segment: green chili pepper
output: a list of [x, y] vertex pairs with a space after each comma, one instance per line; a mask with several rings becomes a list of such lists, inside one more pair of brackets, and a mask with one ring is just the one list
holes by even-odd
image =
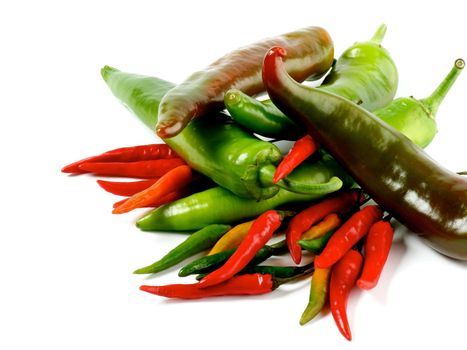
[[320, 254], [329, 239], [335, 231], [336, 230], [332, 230], [328, 232], [323, 236], [315, 239], [307, 240], [298, 240], [298, 242], [297, 242], [302, 248], [315, 254]]
[[[243, 269], [239, 274], [247, 274], [256, 273], [265, 274], [269, 274], [277, 278], [289, 278], [297, 276], [302, 274], [306, 271], [308, 271], [313, 267], [313, 263], [309, 263], [309, 264], [301, 266], [283, 266], [261, 265], [249, 266]], [[196, 279], [199, 280], [206, 276], [208, 274], [207, 273], [196, 275]]]
[[[364, 108], [368, 110], [374, 110], [388, 104], [394, 97], [398, 83], [398, 76], [396, 67], [389, 53], [381, 45], [387, 27], [383, 24], [378, 29], [370, 41], [356, 43], [345, 51], [337, 61], [319, 88], [339, 95], [360, 104]], [[268, 100], [261, 102], [237, 90], [231, 90], [225, 95], [224, 102], [228, 111], [234, 120], [248, 129], [266, 137], [294, 139], [304, 133], [300, 128]]]
[[150, 212], [138, 220], [136, 224], [141, 229], [147, 231], [186, 231], [198, 229], [210, 224], [218, 223], [225, 224], [231, 224], [260, 215], [267, 210], [276, 208], [281, 205], [293, 202], [304, 202], [320, 198], [327, 194], [335, 191], [337, 187], [329, 186], [330, 180], [337, 175], [346, 181], [345, 186], [352, 181], [338, 165], [333, 159], [324, 159], [306, 165], [307, 171], [297, 175], [305, 177], [308, 183], [323, 184], [323, 188], [314, 194], [302, 194], [280, 189], [274, 197], [259, 201], [252, 199], [241, 198], [221, 187], [215, 187], [192, 195], [162, 206]]
[[[289, 190], [301, 193], [308, 193], [314, 195], [321, 192], [328, 193], [333, 189], [337, 190], [343, 185], [336, 177], [327, 188], [312, 186], [313, 182], [306, 181], [302, 183], [298, 181], [287, 183], [282, 182], [276, 186], [272, 184], [273, 171], [266, 172], [262, 171], [263, 166], [269, 169], [279, 162], [282, 157], [280, 150], [274, 144], [259, 139], [234, 123], [225, 114], [195, 119], [187, 125], [181, 133], [164, 141], [183, 158], [190, 167], [212, 179], [216, 183], [243, 198], [266, 199], [272, 197], [279, 191], [279, 187], [284, 187]], [[152, 129], [157, 121], [157, 107], [162, 97], [173, 85], [161, 79], [121, 72], [113, 68], [107, 66], [102, 69], [102, 75], [114, 94], [136, 115]], [[271, 179], [265, 178], [267, 174]]]
[[[202, 274], [211, 272], [222, 266], [230, 257], [235, 252], [236, 248], [211, 255], [205, 256], [191, 262], [185, 266], [179, 271], [178, 276], [183, 277], [194, 274]], [[271, 245], [266, 245], [259, 250], [246, 268], [257, 265], [272, 256], [281, 254], [286, 252], [287, 248], [285, 240], [283, 240]]]
[[152, 274], [160, 272], [177, 264], [185, 259], [205, 250], [213, 246], [218, 239], [230, 229], [230, 226], [226, 225], [217, 225], [209, 225], [192, 234], [184, 241], [168, 253], [162, 258], [156, 262], [148, 266], [138, 269], [133, 272], [136, 274]]
[[[319, 89], [303, 86], [292, 79], [283, 68], [282, 58], [286, 53], [280, 48], [273, 48], [265, 57], [263, 68], [263, 79], [273, 102], [291, 118], [307, 127], [308, 131], [349, 173], [370, 196], [398, 220], [414, 232], [424, 237], [429, 245], [443, 254], [454, 258], [467, 260], [467, 179], [440, 166], [410, 140], [398, 131], [371, 113], [352, 102], [336, 95]], [[444, 86], [424, 102], [439, 104], [450, 85]], [[458, 76], [460, 71], [464, 66], [464, 60], [457, 60], [453, 69], [453, 77]], [[413, 108], [409, 108], [408, 113], [412, 113]]]

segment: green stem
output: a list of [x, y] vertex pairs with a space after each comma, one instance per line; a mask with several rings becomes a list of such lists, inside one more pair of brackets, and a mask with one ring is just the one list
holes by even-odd
[[432, 118], [434, 119], [439, 106], [460, 74], [465, 65], [464, 59], [458, 58], [455, 62], [453, 67], [448, 74], [440, 84], [430, 96], [420, 101], [430, 113]]
[[372, 42], [376, 44], [381, 44], [382, 40], [383, 40], [386, 33], [387, 27], [385, 24], [381, 24], [371, 39], [370, 42]]

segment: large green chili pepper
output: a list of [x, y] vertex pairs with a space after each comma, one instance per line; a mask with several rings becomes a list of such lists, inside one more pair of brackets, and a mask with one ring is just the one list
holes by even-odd
[[309, 164], [303, 164], [307, 171], [294, 173], [293, 179], [297, 174], [306, 178], [308, 183], [323, 184], [321, 189], [313, 194], [300, 194], [281, 189], [271, 198], [259, 201], [252, 199], [241, 198], [221, 187], [215, 187], [192, 195], [162, 206], [152, 211], [137, 221], [137, 225], [141, 230], [155, 231], [159, 230], [166, 231], [181, 231], [198, 229], [210, 224], [231, 224], [260, 215], [267, 210], [292, 202], [302, 202], [320, 198], [329, 193], [335, 192], [342, 184], [336, 183], [333, 179], [341, 174], [347, 186], [353, 182], [332, 158], [326, 158]]
[[[367, 110], [374, 110], [388, 104], [393, 98], [396, 92], [398, 81], [397, 69], [388, 51], [381, 46], [387, 27], [383, 24], [378, 29], [370, 41], [356, 43], [345, 51], [337, 61], [319, 88], [335, 93], [359, 104]], [[224, 101], [227, 109], [234, 120], [249, 129], [261, 135], [274, 138], [296, 139], [298, 135], [305, 133], [269, 100], [261, 102], [237, 90], [231, 90], [225, 94]]]
[[[295, 121], [307, 127], [308, 131], [349, 173], [374, 200], [410, 229], [424, 237], [433, 248], [450, 257], [467, 260], [467, 179], [441, 167], [404, 135], [371, 113], [352, 102], [333, 93], [299, 84], [290, 77], [284, 69], [282, 59], [287, 54], [282, 48], [272, 48], [265, 57], [263, 68], [263, 78], [270, 97], [274, 104]], [[464, 61], [457, 59], [454, 70], [456, 76], [464, 66]], [[428, 103], [438, 100], [434, 97], [424, 101]], [[442, 91], [439, 96], [445, 96]]]
[[[278, 163], [282, 157], [280, 150], [272, 143], [261, 140], [231, 121], [225, 115], [221, 114], [194, 119], [180, 134], [164, 141], [174, 150], [195, 170], [209, 177], [216, 183], [243, 198], [253, 198], [257, 200], [269, 198], [275, 195], [281, 187], [301, 193], [310, 193], [314, 195], [323, 191], [312, 186], [317, 182], [309, 182], [306, 177], [302, 177], [303, 183], [282, 181], [276, 185], [272, 184], [274, 164]], [[166, 81], [156, 78], [126, 73], [107, 66], [101, 72], [104, 79], [116, 97], [148, 126], [153, 129], [157, 119], [157, 106], [162, 97], [173, 85]], [[337, 190], [341, 187], [342, 183], [339, 179], [335, 178], [325, 193], [329, 193], [332, 189]]]
[[176, 136], [194, 118], [207, 115], [216, 110], [220, 110], [224, 108], [223, 102], [224, 94], [229, 88], [236, 88], [250, 94], [255, 94], [264, 91], [261, 75], [261, 66], [264, 55], [271, 46], [282, 45], [289, 50], [290, 54], [285, 66], [295, 79], [301, 81], [312, 75], [318, 77], [325, 73], [331, 65], [333, 60], [333, 44], [329, 35], [324, 29], [317, 27], [309, 27], [259, 42], [236, 50], [222, 57], [203, 70], [194, 73], [189, 78], [166, 94], [159, 105], [159, 118], [156, 128], [158, 135], [164, 139]]
[[169, 268], [188, 258], [213, 246], [219, 238], [227, 232], [231, 227], [227, 225], [209, 225], [192, 234], [184, 241], [173, 249], [159, 260], [152, 264], [134, 271], [135, 274], [152, 274], [160, 272]]

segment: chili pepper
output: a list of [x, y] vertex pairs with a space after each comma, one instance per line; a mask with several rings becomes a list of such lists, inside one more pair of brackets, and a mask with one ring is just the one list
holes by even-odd
[[[274, 48], [265, 57], [263, 77], [272, 101], [295, 121], [301, 121], [307, 128], [309, 133], [338, 161], [372, 198], [412, 231], [421, 235], [430, 246], [441, 253], [457, 259], [467, 259], [467, 179], [441, 167], [422, 150], [395, 129], [354, 103], [325, 91], [303, 86], [294, 81], [283, 68], [281, 57], [286, 54], [282, 49]], [[445, 85], [427, 100], [431, 103], [438, 104], [450, 86]], [[464, 65], [463, 61], [457, 60], [453, 69], [453, 76], [457, 76]], [[407, 111], [412, 114], [412, 108]]]
[[[378, 29], [371, 40], [364, 42], [357, 42], [342, 53], [319, 88], [339, 95], [360, 104], [364, 108], [371, 111], [384, 106], [392, 100], [396, 92], [398, 81], [397, 69], [388, 51], [381, 46], [387, 27], [383, 24]], [[246, 128], [264, 136], [291, 139], [295, 139], [299, 136], [303, 136], [304, 130], [298, 127], [296, 123], [287, 117], [269, 100], [260, 102], [253, 98], [236, 91], [230, 91], [225, 95], [224, 102], [233, 119]]]
[[393, 228], [389, 222], [385, 220], [381, 220], [372, 225], [368, 233], [365, 245], [365, 258], [362, 273], [357, 282], [358, 287], [365, 289], [370, 289], [375, 287], [378, 281], [389, 254], [394, 232]]
[[253, 97], [247, 95], [239, 90], [233, 89], [226, 92], [224, 99], [224, 104], [233, 120], [247, 129], [266, 137], [294, 140], [303, 135], [303, 131], [299, 129], [297, 125], [288, 118], [279, 110], [273, 104], [270, 100], [260, 101]]
[[236, 276], [220, 284], [206, 288], [199, 288], [198, 283], [188, 284], [174, 284], [162, 286], [148, 286], [144, 285], [140, 287], [140, 290], [153, 294], [169, 298], [190, 299], [196, 299], [217, 296], [252, 295], [268, 293], [275, 289], [272, 276], [255, 273]]
[[168, 253], [162, 258], [156, 262], [148, 266], [138, 269], [133, 272], [136, 274], [150, 274], [157, 273], [175, 265], [188, 258], [211, 247], [225, 232], [230, 229], [230, 226], [224, 225], [210, 225], [192, 234], [184, 241]]
[[301, 239], [297, 241], [298, 245], [302, 248], [314, 254], [320, 254], [323, 250], [329, 240], [335, 232], [336, 230], [332, 229], [334, 230], [327, 231], [325, 235], [318, 238], [310, 239]]
[[254, 220], [246, 222], [237, 225], [230, 230], [217, 241], [208, 254], [208, 255], [212, 255], [224, 251], [229, 250], [238, 246], [247, 234], [253, 224]]
[[[151, 202], [141, 207], [150, 208], [157, 208], [164, 204], [170, 203], [174, 201], [187, 196], [187, 193], [185, 189], [177, 191], [174, 191], [165, 195], [160, 198], [158, 198], [154, 201]], [[114, 203], [113, 208], [115, 208], [119, 207], [125, 203], [130, 199], [126, 198], [124, 199]]]
[[159, 106], [159, 118], [156, 128], [157, 134], [164, 139], [176, 136], [192, 119], [223, 108], [224, 93], [231, 88], [236, 88], [251, 95], [264, 91], [260, 73], [263, 56], [271, 46], [282, 45], [289, 50], [290, 55], [286, 63], [288, 71], [298, 80], [304, 80], [311, 76], [321, 77], [331, 66], [333, 59], [333, 44], [329, 35], [324, 29], [317, 27], [309, 27], [273, 38], [266, 39], [260, 42], [240, 48], [222, 57], [203, 70], [194, 73], [181, 84], [170, 91], [163, 98]]
[[286, 231], [286, 238], [288, 247], [293, 260], [297, 265], [301, 260], [301, 248], [297, 243], [303, 233], [311, 227], [315, 223], [327, 216], [327, 214], [347, 211], [358, 202], [360, 195], [358, 191], [354, 190], [350, 191], [346, 191], [332, 196], [318, 203], [311, 206], [297, 214], [290, 222]]
[[351, 290], [355, 283], [360, 272], [363, 258], [359, 252], [355, 250], [349, 250], [333, 268], [332, 270], [329, 289], [331, 312], [340, 332], [348, 341], [352, 339], [346, 311], [348, 298]]
[[106, 191], [116, 195], [123, 196], [131, 196], [146, 189], [155, 183], [159, 178], [155, 178], [151, 179], [145, 180], [126, 182], [118, 182], [101, 180], [97, 180], [97, 183]]
[[278, 166], [273, 179], [273, 183], [276, 183], [281, 180], [289, 174], [299, 165], [307, 158], [316, 151], [319, 146], [309, 135], [305, 135], [294, 143], [293, 147], [291, 149]]
[[164, 175], [155, 183], [148, 188], [134, 195], [121, 205], [112, 210], [114, 214], [119, 214], [126, 213], [135, 209], [143, 207], [162, 199], [166, 195], [172, 192], [180, 190], [192, 180], [192, 172], [189, 166], [185, 165], [181, 165], [169, 171]]
[[[215, 223], [232, 224], [255, 217], [268, 210], [293, 202], [304, 202], [324, 197], [324, 193], [303, 195], [280, 189], [274, 197], [259, 201], [239, 197], [222, 187], [215, 187], [178, 200], [152, 211], [137, 221], [137, 225], [141, 230], [183, 231], [199, 229], [206, 225]], [[332, 158], [315, 162], [309, 167], [307, 172], [303, 174], [310, 183], [326, 182], [336, 174], [340, 175], [341, 170]], [[330, 193], [335, 188], [331, 188]]]
[[319, 222], [303, 233], [301, 237], [302, 240], [311, 240], [322, 237], [330, 231], [335, 229], [341, 225], [341, 220], [337, 214], [331, 213], [323, 218], [323, 220]]
[[99, 162], [85, 163], [79, 165], [79, 169], [85, 171], [94, 173], [95, 175], [124, 177], [141, 178], [150, 178], [159, 177], [176, 167], [186, 164], [181, 158], [170, 158], [168, 159], [149, 160], [132, 162], [107, 162], [103, 163]]
[[68, 165], [62, 168], [62, 172], [69, 173], [82, 173], [86, 172], [78, 166], [85, 163], [106, 162], [128, 162], [148, 160], [162, 159], [175, 158], [179, 156], [166, 144], [150, 144], [148, 145], [143, 145], [119, 148], [103, 153], [99, 155], [86, 158]]
[[[191, 262], [185, 266], [179, 271], [178, 276], [183, 277], [194, 274], [203, 274], [211, 272], [219, 268], [230, 258], [237, 248], [235, 248], [230, 250], [217, 253], [213, 255], [205, 256]], [[286, 242], [284, 240], [271, 245], [266, 245], [259, 250], [251, 261], [247, 266], [255, 266], [274, 255], [279, 255], [286, 252]]]
[[437, 110], [464, 67], [465, 63], [461, 58], [455, 61], [454, 66], [443, 80], [430, 96], [426, 98], [418, 100], [411, 96], [398, 98], [388, 105], [373, 112], [375, 115], [410, 138], [414, 143], [423, 148], [427, 146], [433, 139], [437, 133], [436, 118]]
[[[209, 177], [216, 183], [241, 197], [263, 199], [273, 196], [279, 189], [275, 186], [263, 187], [259, 180], [259, 170], [262, 166], [279, 163], [281, 156], [281, 152], [274, 144], [260, 140], [230, 121], [227, 116], [213, 115], [212, 118], [198, 118], [194, 120], [177, 136], [164, 141], [183, 158], [191, 168]], [[114, 68], [106, 66], [101, 71], [102, 76], [114, 94], [118, 98], [139, 118], [153, 130], [157, 120], [159, 103], [162, 98], [174, 85], [161, 79], [122, 72]]]
[[[306, 272], [313, 268], [313, 262], [303, 266], [282, 266], [260, 265], [247, 265], [244, 269], [240, 271], [237, 275], [242, 274], [251, 274], [256, 273], [265, 274], [269, 274], [273, 277], [278, 278], [289, 278], [302, 275]], [[196, 280], [200, 280], [208, 274], [200, 274], [196, 276]]]
[[312, 278], [311, 283], [308, 303], [300, 319], [300, 325], [303, 325], [312, 320], [323, 308], [328, 298], [328, 292], [329, 282], [331, 274], [331, 268], [315, 268]]
[[268, 241], [281, 224], [282, 217], [276, 210], [269, 210], [259, 216], [254, 222], [248, 233], [242, 241], [231, 257], [227, 260], [223, 266], [204, 277], [199, 283], [199, 288], [204, 288], [218, 284], [225, 281], [233, 276], [247, 265], [255, 255]]
[[189, 299], [197, 299], [207, 297], [219, 296], [248, 295], [262, 294], [270, 292], [282, 285], [296, 279], [313, 272], [313, 268], [309, 268], [299, 275], [295, 275], [289, 278], [280, 278], [267, 274], [254, 273], [235, 276], [224, 282], [216, 285], [205, 288], [199, 288], [199, 283], [187, 284], [175, 284], [163, 286], [141, 286], [140, 289], [141, 290], [154, 294], [170, 298]]
[[317, 267], [324, 268], [329, 267], [335, 263], [344, 256], [346, 252], [350, 250], [363, 236], [367, 234], [372, 225], [382, 218], [382, 211], [375, 205], [368, 205], [363, 208], [351, 216], [332, 236], [327, 243], [323, 251], [315, 259], [315, 264]]

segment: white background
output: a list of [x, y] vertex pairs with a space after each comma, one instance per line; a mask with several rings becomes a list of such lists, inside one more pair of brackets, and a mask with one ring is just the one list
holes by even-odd
[[[60, 172], [61, 167], [75, 160], [118, 147], [155, 142], [155, 136], [125, 110], [109, 91], [98, 72], [105, 63], [126, 71], [156, 76], [177, 82], [231, 50], [258, 40], [311, 25], [325, 27], [334, 39], [337, 56], [355, 41], [369, 39], [380, 23], [387, 23], [388, 30], [384, 44], [390, 51], [399, 68], [400, 84], [397, 95], [423, 97], [429, 94], [449, 70], [456, 57], [467, 57], [467, 22], [460, 2], [440, 1], [433, 6], [426, 2], [292, 1], [268, 2], [240, 1], [127, 1], [11, 1], [0, 4], [0, 140], [1, 144], [0, 251], [0, 349], [121, 349], [176, 348], [231, 349], [240, 347], [272, 349], [312, 348], [321, 349], [387, 349], [430, 346], [464, 350], [467, 339], [465, 324], [467, 308], [467, 264], [441, 257], [400, 226], [387, 265], [377, 288], [369, 292], [354, 291], [349, 301], [348, 312], [354, 339], [350, 344], [340, 335], [329, 313], [301, 327], [297, 322], [308, 300], [308, 280], [287, 286], [266, 297], [224, 298], [192, 302], [169, 301], [138, 291], [139, 284], [181, 283], [174, 268], [151, 279], [131, 274], [134, 269], [152, 263], [185, 238], [181, 235], [142, 233], [133, 224], [144, 211], [118, 216], [111, 215], [111, 206], [118, 198], [101, 190], [91, 176], [70, 177]], [[463, 73], [438, 112], [439, 134], [426, 151], [444, 166], [454, 171], [467, 170], [466, 141], [467, 113], [466, 109], [467, 73]]]

